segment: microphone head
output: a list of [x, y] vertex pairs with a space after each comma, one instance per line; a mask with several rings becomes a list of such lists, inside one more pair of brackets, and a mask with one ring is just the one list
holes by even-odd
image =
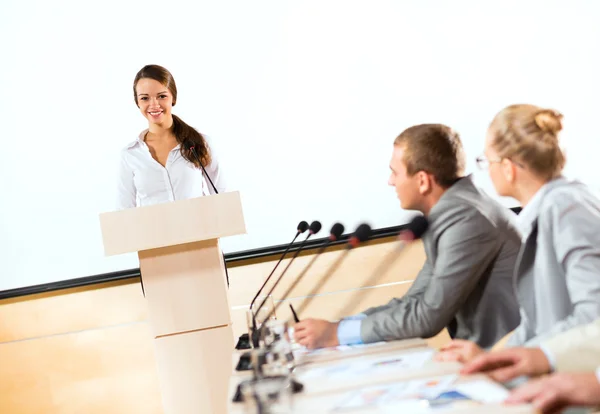
[[367, 224], [360, 224], [356, 229], [353, 235], [350, 237], [348, 246], [351, 248], [358, 246], [361, 243], [369, 239], [371, 235], [372, 231], [371, 227]]
[[298, 233], [303, 233], [307, 230], [309, 226], [307, 222], [305, 221], [301, 221], [298, 225], [297, 227]]
[[428, 228], [429, 223], [426, 217], [422, 216], [415, 216], [408, 225], [408, 230], [412, 232], [416, 240], [417, 239], [421, 238]]
[[198, 159], [198, 155], [196, 151], [195, 147], [193, 143], [184, 144], [184, 146], [188, 148], [186, 149], [191, 152], [194, 157], [194, 158]]
[[420, 216], [416, 216], [407, 224], [405, 229], [401, 231], [400, 238], [406, 241], [410, 241], [420, 239], [427, 230], [429, 225], [427, 218], [419, 215]]
[[312, 234], [316, 234], [321, 230], [322, 226], [320, 222], [318, 221], [313, 221], [310, 225], [309, 230]]
[[335, 223], [332, 227], [330, 231], [330, 240], [334, 241], [339, 239], [342, 235], [345, 229], [344, 225], [340, 223]]

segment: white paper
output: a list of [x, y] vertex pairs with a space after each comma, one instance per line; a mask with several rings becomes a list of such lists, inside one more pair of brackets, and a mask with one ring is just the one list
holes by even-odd
[[397, 355], [389, 355], [381, 357], [371, 358], [365, 358], [349, 363], [345, 361], [320, 367], [314, 367], [299, 373], [299, 377], [302, 381], [317, 378], [339, 379], [340, 378], [347, 379], [355, 377], [374, 376], [384, 375], [389, 373], [419, 369], [423, 367], [432, 357], [435, 351], [431, 350], [426, 350], [419, 352], [401, 353]]
[[434, 398], [446, 390], [450, 388], [458, 376], [456, 375], [445, 376], [411, 380], [376, 386], [367, 387], [362, 389], [349, 392], [342, 397], [333, 408], [333, 412], [373, 406], [389, 406], [419, 409], [428, 409], [429, 405], [427, 400]]
[[475, 380], [468, 382], [457, 384], [455, 388], [458, 391], [468, 396], [474, 400], [486, 403], [502, 403], [509, 397], [509, 390], [498, 384], [483, 380]]
[[[293, 351], [295, 358], [302, 356], [314, 356], [327, 355], [338, 354], [342, 353], [346, 351], [358, 349], [368, 349], [368, 348], [381, 346], [382, 344], [386, 344], [386, 342], [376, 342], [374, 343], [365, 344], [347, 345], [341, 345], [333, 347], [322, 348], [311, 350], [307, 349], [307, 348], [296, 343], [294, 343], [293, 347]], [[293, 333], [291, 336], [293, 337]]]

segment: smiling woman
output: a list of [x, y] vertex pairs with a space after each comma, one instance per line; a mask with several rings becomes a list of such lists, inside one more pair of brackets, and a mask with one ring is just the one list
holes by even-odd
[[225, 191], [224, 182], [217, 159], [202, 134], [171, 113], [172, 108], [177, 102], [177, 88], [172, 74], [166, 68], [156, 65], [146, 65], [135, 76], [133, 85], [134, 99], [143, 116], [148, 120], [148, 128], [141, 132], [136, 140], [132, 142], [122, 151], [118, 186], [117, 209], [124, 209], [196, 197]]

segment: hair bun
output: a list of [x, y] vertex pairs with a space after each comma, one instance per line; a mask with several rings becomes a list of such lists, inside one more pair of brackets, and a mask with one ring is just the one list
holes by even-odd
[[534, 119], [536, 124], [543, 132], [547, 132], [556, 135], [563, 129], [562, 122], [563, 115], [557, 111], [549, 109], [543, 109], [536, 114]]

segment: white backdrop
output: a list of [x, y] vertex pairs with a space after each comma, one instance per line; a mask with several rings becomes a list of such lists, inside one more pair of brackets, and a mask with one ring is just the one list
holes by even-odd
[[[481, 153], [486, 127], [494, 114], [506, 104], [525, 102], [554, 107], [565, 113], [566, 129], [562, 139], [568, 151], [568, 175], [581, 178], [596, 189], [600, 186], [597, 165], [600, 82], [600, 3], [595, 1], [359, 1], [154, 1], [4, 0], [0, 3], [2, 160], [0, 164], [0, 290], [14, 288], [138, 267], [136, 255], [103, 258], [98, 213], [113, 210], [118, 152], [147, 126], [132, 99], [132, 79], [143, 65], [157, 62], [174, 73], [180, 93], [174, 113], [210, 137], [220, 155], [231, 188], [242, 191], [248, 234], [223, 240], [226, 253], [289, 242], [298, 220], [322, 220], [325, 230], [338, 219], [351, 231], [362, 220], [377, 228], [401, 224], [409, 214], [400, 210], [393, 189], [386, 186], [393, 138], [409, 125], [425, 122], [445, 122], [460, 131], [467, 151], [469, 172], [474, 170], [474, 158]], [[475, 177], [486, 190], [494, 192], [484, 172]], [[501, 200], [510, 207], [515, 201]]]

